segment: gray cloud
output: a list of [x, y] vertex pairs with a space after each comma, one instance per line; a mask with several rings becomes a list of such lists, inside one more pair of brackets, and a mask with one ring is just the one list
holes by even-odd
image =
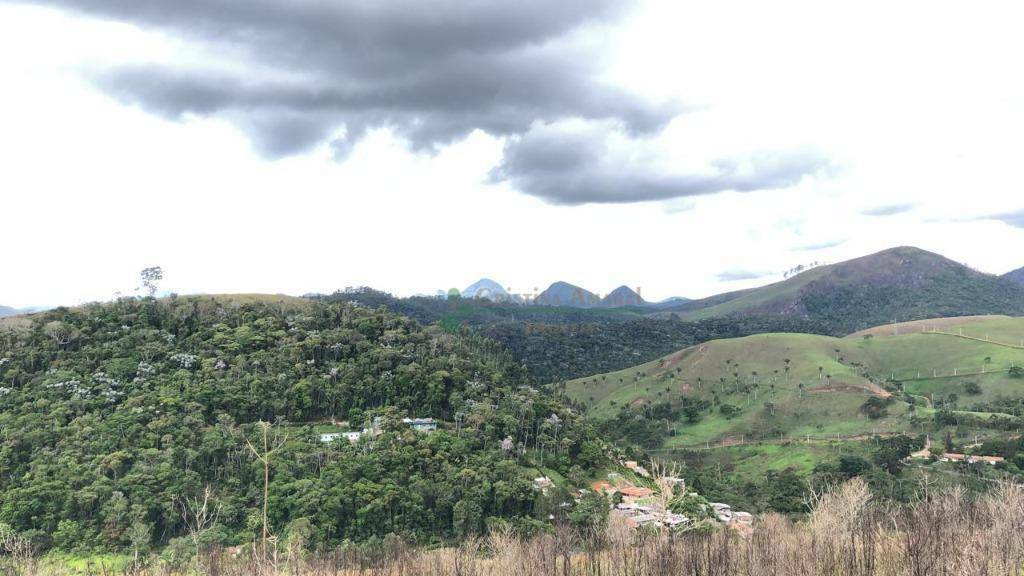
[[[52, 6], [94, 17], [126, 22], [193, 42], [212, 53], [229, 55], [224, 61], [212, 56], [210, 66], [149, 64], [112, 67], [88, 74], [94, 83], [118, 100], [172, 120], [194, 115], [226, 118], [248, 134], [256, 150], [270, 159], [297, 154], [327, 142], [339, 160], [346, 157], [369, 129], [388, 128], [418, 151], [433, 151], [478, 129], [508, 139], [503, 162], [491, 173], [491, 182], [506, 181], [523, 192], [560, 204], [654, 200], [732, 190], [744, 191], [790, 186], [827, 163], [819, 154], [805, 151], [761, 152], [748, 157], [719, 159], [702, 174], [669, 174], [606, 149], [606, 140], [614, 136], [636, 139], [652, 138], [684, 109], [677, 103], [652, 102], [601, 80], [600, 27], [617, 23], [631, 8], [634, 0], [477, 0], [395, 1], [275, 0], [0, 0]], [[560, 139], [534, 127], [579, 120], [613, 127], [590, 141]]]
[[718, 273], [716, 276], [719, 281], [730, 282], [730, 281], [751, 280], [769, 276], [772, 274], [765, 272], [761, 272], [746, 270], [728, 270]]
[[986, 219], [991, 219], [999, 221], [1011, 226], [1020, 228], [1024, 228], [1024, 210], [1021, 211], [999, 214], [986, 217]]
[[835, 240], [798, 246], [793, 249], [800, 251], [817, 251], [844, 245], [848, 240], [846, 239], [839, 239]]
[[549, 126], [536, 126], [528, 132], [507, 142], [502, 161], [489, 175], [492, 182], [508, 182], [518, 190], [556, 204], [605, 203], [647, 201], [708, 194], [730, 190], [743, 192], [792, 186], [806, 176], [829, 169], [829, 160], [816, 151], [808, 149], [757, 152], [741, 157], [717, 159], [706, 171], [699, 173], [678, 173], [642, 162], [626, 160], [632, 158], [648, 159], [647, 142], [642, 141], [612, 149], [608, 143], [615, 135], [614, 127], [601, 126], [567, 129]]
[[887, 216], [899, 214], [907, 212], [915, 208], [915, 205], [910, 203], [898, 204], [879, 206], [862, 210], [861, 214], [869, 216]]
[[141, 65], [104, 70], [94, 75], [95, 82], [120, 100], [172, 119], [188, 114], [226, 116], [248, 131], [260, 150], [273, 157], [301, 152], [343, 129], [346, 141], [335, 146], [344, 151], [370, 127], [388, 127], [407, 139], [415, 149], [427, 149], [452, 142], [477, 128], [498, 136], [524, 132], [535, 120], [554, 121], [563, 118], [616, 119], [634, 134], [656, 131], [680, 111], [678, 105], [653, 103], [599, 81], [599, 55], [581, 47], [576, 37], [582, 29], [614, 21], [626, 11], [626, 2], [616, 0], [516, 1], [442, 1], [340, 2], [321, 0], [22, 0], [157, 29], [233, 54], [239, 54], [261, 72], [243, 75], [210, 69]]

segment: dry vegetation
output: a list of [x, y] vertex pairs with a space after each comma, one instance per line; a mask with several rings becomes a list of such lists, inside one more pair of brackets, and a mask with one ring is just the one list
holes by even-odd
[[[1007, 485], [973, 502], [956, 490], [930, 496], [909, 507], [893, 508], [874, 502], [865, 484], [857, 480], [815, 498], [810, 516], [798, 524], [776, 514], [760, 518], [750, 533], [718, 528], [678, 533], [632, 531], [615, 520], [600, 534], [581, 534], [565, 527], [524, 541], [508, 531], [496, 530], [484, 538], [467, 540], [460, 547], [425, 552], [407, 547], [396, 539], [372, 550], [348, 546], [328, 552], [303, 553], [301, 538], [283, 542], [272, 557], [233, 556], [225, 549], [208, 549], [197, 559], [176, 569], [164, 562], [136, 563], [125, 570], [131, 574], [203, 573], [217, 576], [340, 575], [393, 576], [446, 575], [456, 576], [583, 575], [621, 576], [674, 575], [793, 575], [909, 575], [914, 576], [1023, 574], [1024, 558], [1024, 488]], [[16, 544], [5, 542], [2, 571], [6, 574], [30, 574], [38, 572], [38, 565]]]

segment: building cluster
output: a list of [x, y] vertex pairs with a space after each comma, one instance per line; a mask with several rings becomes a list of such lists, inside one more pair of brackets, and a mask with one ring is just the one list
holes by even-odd
[[711, 503], [710, 505], [716, 518], [721, 522], [731, 525], [740, 526], [751, 526], [753, 522], [753, 515], [747, 512], [737, 511], [733, 511], [730, 505], [722, 503]]
[[673, 528], [688, 524], [691, 520], [684, 515], [665, 510], [656, 505], [625, 501], [614, 506], [614, 513], [624, 518], [629, 526], [634, 527], [653, 525]]
[[632, 471], [638, 475], [647, 478], [651, 477], [650, 473], [641, 465], [640, 465], [635, 461], [626, 461], [622, 463], [626, 468]]
[[534, 478], [533, 487], [545, 494], [547, 494], [548, 490], [554, 486], [553, 481], [549, 477], [545, 476]]
[[[669, 528], [676, 528], [690, 523], [690, 519], [684, 515], [667, 510], [662, 500], [649, 488], [630, 484], [618, 473], [610, 473], [607, 481], [598, 481], [591, 486], [594, 490], [619, 502], [614, 505], [611, 513], [624, 519], [627, 525], [634, 528], [645, 526], [663, 526]], [[626, 462], [623, 466], [641, 476], [650, 477], [646, 470], [634, 462]], [[685, 490], [685, 481], [681, 479], [673, 479], [675, 485], [681, 490]]]
[[940, 462], [965, 462], [969, 464], [982, 463], [993, 465], [1004, 461], [1004, 457], [996, 456], [968, 455], [960, 453], [950, 453], [943, 453], [939, 459]]
[[[379, 417], [375, 417], [369, 427], [358, 430], [339, 432], [322, 433], [319, 437], [321, 442], [328, 443], [343, 437], [352, 443], [356, 443], [365, 435], [369, 435], [376, 436], [382, 433], [383, 420]], [[429, 433], [437, 430], [437, 422], [432, 418], [404, 418], [401, 422], [416, 432]]]
[[[617, 503], [612, 507], [612, 514], [622, 518], [631, 527], [651, 526], [675, 528], [691, 524], [692, 519], [666, 508], [667, 504], [665, 494], [659, 495], [651, 488], [635, 485], [618, 473], [609, 473], [607, 479], [592, 483], [593, 490], [610, 498]], [[750, 513], [732, 510], [728, 504], [718, 503], [711, 503], [709, 512], [717, 520], [742, 533], [747, 533], [752, 529], [753, 517]], [[685, 494], [694, 499], [700, 496], [695, 492], [686, 492], [686, 481], [682, 478], [664, 476], [657, 479], [656, 484], [676, 495]], [[652, 478], [648, 471], [633, 461], [626, 461], [621, 464], [641, 478]]]

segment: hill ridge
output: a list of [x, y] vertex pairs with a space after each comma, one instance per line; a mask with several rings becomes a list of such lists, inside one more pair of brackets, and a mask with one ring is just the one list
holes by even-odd
[[717, 295], [667, 308], [661, 314], [676, 313], [683, 319], [695, 319], [738, 314], [764, 314], [791, 315], [829, 322], [837, 333], [847, 333], [877, 325], [896, 318], [913, 320], [931, 317], [1000, 313], [1005, 314], [1024, 314], [1024, 287], [997, 276], [980, 272], [940, 255], [911, 246], [900, 246], [841, 262], [813, 268], [782, 281], [759, 287]]

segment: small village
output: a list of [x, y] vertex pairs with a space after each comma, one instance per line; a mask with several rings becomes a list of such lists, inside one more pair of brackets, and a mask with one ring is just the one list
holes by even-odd
[[[675, 496], [684, 495], [691, 498], [700, 498], [697, 492], [687, 492], [685, 479], [675, 476], [660, 476], [656, 478], [643, 466], [635, 461], [622, 461], [621, 465], [637, 477], [649, 480], [658, 486], [658, 491], [648, 487], [638, 485], [620, 472], [610, 472], [604, 480], [595, 481], [590, 487], [593, 491], [604, 496], [611, 502], [610, 509], [611, 514], [623, 520], [628, 527], [635, 529], [644, 527], [675, 530], [696, 525], [696, 520], [671, 510], [669, 504]], [[732, 510], [730, 505], [723, 503], [708, 503], [707, 516], [741, 532], [749, 532], [753, 523], [753, 517], [750, 513]], [[550, 478], [543, 476], [534, 479], [535, 489], [545, 491], [554, 485]], [[578, 490], [577, 498], [581, 498], [586, 494], [586, 490]]]
[[[609, 500], [611, 514], [624, 520], [626, 525], [634, 529], [645, 527], [680, 529], [696, 524], [693, 519], [669, 509], [669, 503], [675, 496], [684, 495], [693, 498], [700, 498], [697, 492], [686, 492], [686, 479], [675, 476], [660, 476], [655, 478], [647, 468], [635, 461], [620, 461], [621, 466], [638, 479], [645, 479], [658, 486], [658, 491], [631, 481], [627, 475], [617, 472], [608, 472], [606, 479], [592, 482], [591, 489]], [[733, 511], [730, 505], [725, 503], [710, 502], [708, 516], [740, 532], [747, 532], [752, 529], [753, 515], [743, 511]], [[383, 433], [383, 420], [376, 416], [368, 426], [360, 430], [355, 430], [320, 433], [319, 440], [323, 443], [329, 443], [344, 438], [351, 443], [356, 443], [365, 436], [374, 437]], [[415, 432], [430, 433], [437, 430], [438, 422], [432, 418], [406, 418], [400, 421]], [[536, 490], [546, 493], [556, 485], [547, 475], [534, 478], [533, 485]], [[577, 500], [585, 495], [586, 489], [577, 491]], [[951, 459], [964, 455], [948, 454]], [[503, 449], [508, 451], [503, 442]], [[993, 457], [976, 457], [980, 459]]]

